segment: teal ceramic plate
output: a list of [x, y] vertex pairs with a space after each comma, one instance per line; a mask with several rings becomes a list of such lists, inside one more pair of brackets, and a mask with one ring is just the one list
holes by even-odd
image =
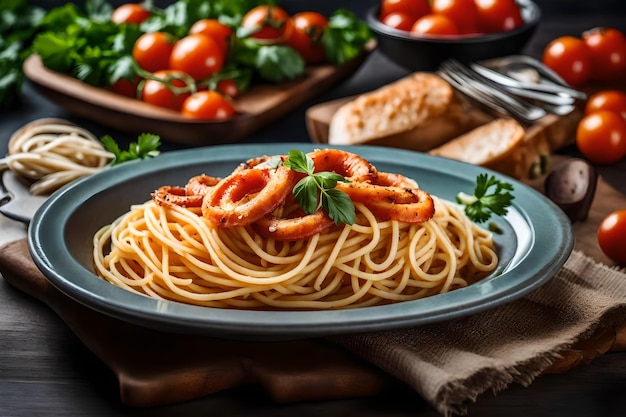
[[[161, 330], [247, 340], [280, 340], [396, 329], [453, 319], [486, 310], [518, 298], [547, 282], [565, 262], [573, 248], [573, 235], [570, 222], [560, 209], [539, 193], [513, 179], [516, 197], [507, 217], [494, 219], [504, 232], [495, 238], [501, 260], [498, 270], [486, 279], [465, 288], [419, 300], [366, 308], [332, 311], [248, 311], [200, 307], [167, 301], [159, 301], [124, 290], [106, 282], [95, 275], [92, 260], [92, 236], [101, 227], [130, 209], [130, 205], [149, 200], [149, 193], [161, 185], [185, 184], [189, 177], [202, 173], [219, 176], [228, 174], [241, 162], [252, 157], [269, 154], [285, 154], [291, 149], [312, 150], [314, 145], [287, 144], [227, 145], [163, 153], [155, 159], [127, 163], [76, 182], [54, 193], [37, 212], [31, 222], [29, 232], [29, 246], [34, 260], [41, 271], [53, 285], [73, 299], [100, 312], [134, 323]], [[416, 179], [424, 190], [451, 201], [459, 191], [472, 192], [476, 177], [484, 168], [413, 152], [386, 148], [354, 146], [349, 149], [368, 159], [381, 171], [398, 172]]]

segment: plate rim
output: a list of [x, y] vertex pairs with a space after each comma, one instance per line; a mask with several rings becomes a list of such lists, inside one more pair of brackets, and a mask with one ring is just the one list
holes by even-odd
[[[81, 205], [75, 195], [84, 195], [87, 188], [103, 192], [107, 185], [156, 171], [199, 162], [208, 157], [208, 162], [218, 162], [233, 154], [239, 159], [252, 155], [285, 153], [292, 149], [312, 150], [320, 146], [313, 144], [287, 142], [270, 144], [220, 145], [203, 148], [169, 151], [153, 159], [126, 163], [75, 182], [54, 193], [35, 214], [31, 221], [28, 233], [28, 246], [36, 265], [51, 284], [74, 300], [102, 313], [143, 326], [182, 333], [196, 333], [233, 339], [259, 340], [293, 339], [396, 329], [432, 323], [474, 314], [514, 300], [541, 286], [554, 276], [570, 255], [574, 244], [573, 231], [568, 218], [555, 204], [535, 190], [516, 180], [491, 170], [466, 163], [415, 152], [375, 146], [333, 146], [333, 148], [346, 149], [363, 155], [374, 162], [409, 156], [417, 162], [435, 162], [427, 170], [437, 172], [447, 172], [455, 177], [467, 176], [467, 172], [484, 172], [505, 178], [515, 186], [514, 206], [531, 226], [534, 240], [526, 258], [532, 254], [539, 255], [543, 262], [532, 262], [524, 258], [510, 271], [506, 271], [503, 275], [512, 273], [529, 275], [521, 281], [505, 283], [503, 279], [477, 282], [466, 288], [417, 300], [382, 306], [330, 311], [252, 311], [195, 306], [166, 301], [162, 302], [113, 286], [86, 269], [72, 258], [64, 244], [63, 229], [68, 217]], [[65, 275], [81, 273], [97, 278], [99, 283], [85, 281], [90, 285], [108, 284], [107, 291], [138, 302], [131, 305], [123, 305], [102, 294], [94, 293], [78, 280]], [[528, 204], [539, 204], [545, 211], [539, 219], [536, 213], [523, 209]], [[440, 301], [454, 301], [433, 309], [428, 308]], [[548, 228], [531, 223], [540, 220]], [[544, 241], [547, 234], [552, 239], [549, 245]], [[489, 285], [490, 293], [480, 294]], [[50, 246], [50, 239], [57, 244]]]

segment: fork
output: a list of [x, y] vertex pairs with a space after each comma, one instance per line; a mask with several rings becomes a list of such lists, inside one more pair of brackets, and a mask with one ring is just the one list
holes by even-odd
[[451, 85], [474, 101], [480, 104], [493, 114], [500, 116], [509, 116], [514, 118], [521, 123], [526, 125], [530, 125], [548, 114], [546, 109], [514, 97], [506, 92], [494, 86], [494, 83], [454, 59], [450, 59], [441, 64], [438, 72], [440, 76], [450, 83]]

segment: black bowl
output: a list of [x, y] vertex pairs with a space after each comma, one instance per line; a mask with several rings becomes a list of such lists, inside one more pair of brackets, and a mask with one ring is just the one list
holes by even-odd
[[407, 32], [395, 29], [385, 25], [379, 20], [379, 6], [370, 9], [366, 17], [368, 24], [377, 37], [378, 46], [383, 54], [396, 63], [410, 70], [417, 71], [432, 71], [437, 69], [442, 62], [449, 58], [454, 58], [461, 61], [477, 61], [509, 55], [518, 54], [528, 42], [535, 31], [541, 18], [540, 8], [531, 0], [518, 0], [524, 21], [523, 25], [513, 30], [497, 33], [489, 34], [436, 37], [420, 37], [412, 36]]

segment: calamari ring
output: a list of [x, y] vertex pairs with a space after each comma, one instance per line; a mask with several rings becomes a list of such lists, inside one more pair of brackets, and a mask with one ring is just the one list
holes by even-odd
[[203, 195], [189, 195], [185, 188], [177, 186], [161, 186], [151, 194], [152, 198], [158, 205], [171, 208], [175, 206], [190, 208], [198, 207], [198, 208], [202, 206], [203, 199]]
[[392, 186], [407, 188], [419, 188], [419, 187], [416, 181], [412, 179], [401, 174], [384, 172], [378, 172], [375, 180], [371, 182], [377, 185]]
[[321, 209], [311, 214], [290, 218], [280, 218], [270, 214], [264, 216], [251, 225], [257, 233], [266, 238], [273, 238], [277, 240], [285, 241], [302, 239], [310, 237], [323, 231], [334, 224], [334, 221]]
[[419, 223], [424, 222], [432, 218], [435, 213], [434, 203], [432, 197], [426, 192], [420, 189], [413, 189], [412, 194], [419, 199], [417, 202], [407, 202], [407, 203], [387, 201], [372, 201], [364, 203], [372, 212], [376, 217], [382, 220], [391, 219], [408, 223]]
[[342, 150], [334, 149], [323, 149], [321, 150], [316, 150], [308, 154], [315, 164], [315, 172], [334, 172], [352, 181], [369, 181], [377, 177], [377, 169], [367, 160], [356, 154]]
[[246, 226], [256, 221], [267, 214], [275, 210], [285, 199], [290, 192], [294, 184], [295, 173], [282, 165], [274, 169], [244, 169], [236, 171], [211, 188], [204, 198], [202, 205], [202, 215], [215, 224], [224, 227]]
[[203, 196], [207, 194], [213, 186], [217, 185], [222, 178], [217, 177], [213, 177], [202, 174], [190, 178], [185, 187], [187, 195], [194, 196]]
[[429, 220], [434, 214], [434, 203], [430, 195], [417, 187], [415, 182], [400, 174], [379, 173], [373, 183], [362, 182], [338, 183], [336, 188], [346, 193], [353, 201], [365, 204], [373, 213], [377, 217], [383, 220], [391, 219], [409, 223], [419, 223]]

